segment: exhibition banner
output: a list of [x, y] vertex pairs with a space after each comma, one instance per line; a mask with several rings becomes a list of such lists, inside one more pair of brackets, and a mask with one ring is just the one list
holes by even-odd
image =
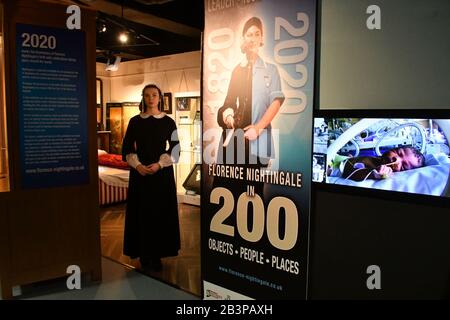
[[273, 0], [226, 1], [205, 0], [205, 27], [203, 45], [203, 106], [202, 223], [202, 274], [204, 299], [305, 299], [307, 295], [309, 223], [312, 149], [312, 127], [316, 13], [316, 0], [287, 1]]
[[36, 188], [57, 187], [84, 184], [88, 183], [87, 105], [86, 58], [85, 34], [83, 31], [54, 28], [21, 24], [16, 24], [17, 81], [19, 124], [21, 179], [23, 188]]

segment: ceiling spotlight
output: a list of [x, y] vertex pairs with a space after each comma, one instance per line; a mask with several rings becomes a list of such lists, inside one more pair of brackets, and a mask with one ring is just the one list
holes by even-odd
[[98, 19], [97, 18], [96, 27], [96, 28], [99, 33], [103, 33], [107, 31], [107, 27], [105, 23], [102, 21]]
[[127, 33], [123, 32], [122, 31], [119, 35], [119, 41], [122, 43], [126, 43], [128, 41], [128, 37]]

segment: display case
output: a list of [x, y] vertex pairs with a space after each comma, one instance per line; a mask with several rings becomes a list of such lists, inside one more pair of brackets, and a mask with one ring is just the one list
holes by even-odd
[[[180, 159], [178, 163], [175, 167], [177, 190], [178, 195], [182, 197], [182, 201], [195, 204], [199, 203], [199, 194], [194, 190], [186, 190], [183, 185], [196, 165], [201, 163], [201, 132], [200, 109], [200, 92], [187, 92], [185, 93], [178, 93], [174, 94], [174, 101], [176, 121], [180, 143]], [[196, 198], [193, 203], [191, 197]]]
[[104, 130], [103, 121], [103, 83], [101, 79], [97, 78], [96, 79], [96, 106], [97, 130], [100, 131]]

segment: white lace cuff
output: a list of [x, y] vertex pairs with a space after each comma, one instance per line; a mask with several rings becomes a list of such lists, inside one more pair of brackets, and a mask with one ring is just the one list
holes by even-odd
[[229, 115], [230, 116], [234, 117], [234, 110], [232, 108], [228, 108], [224, 110], [222, 114], [223, 118], [223, 122], [226, 123], [226, 119]]
[[162, 168], [166, 167], [171, 166], [174, 162], [170, 155], [166, 153], [165, 153], [161, 155], [159, 160], [158, 163], [160, 166]]
[[140, 162], [136, 153], [130, 153], [132, 154], [127, 154], [126, 157], [127, 162], [132, 168], [136, 169], [136, 167], [142, 162]]

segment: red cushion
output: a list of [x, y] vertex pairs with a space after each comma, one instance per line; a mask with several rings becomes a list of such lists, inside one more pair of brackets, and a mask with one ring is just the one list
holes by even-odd
[[98, 156], [98, 163], [99, 165], [128, 170], [129, 166], [127, 162], [122, 161], [122, 157], [121, 155], [113, 154], [104, 154]]

